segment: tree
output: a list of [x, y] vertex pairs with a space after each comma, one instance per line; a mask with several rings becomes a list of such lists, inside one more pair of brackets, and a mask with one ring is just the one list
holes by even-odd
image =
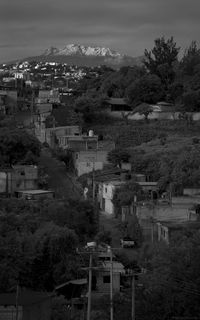
[[83, 118], [83, 119], [86, 123], [90, 123], [94, 121], [94, 120], [102, 111], [104, 99], [102, 96], [96, 97], [93, 96], [88, 94], [77, 98], [75, 102], [74, 110], [78, 113], [82, 114]]
[[[1, 156], [3, 159], [4, 163], [8, 165], [12, 165], [25, 159], [30, 159], [30, 151], [35, 158], [40, 156], [40, 144], [38, 140], [34, 137], [30, 135], [25, 131], [17, 130], [19, 129], [13, 129], [4, 128], [0, 129], [0, 152]], [[31, 164], [33, 160], [33, 157], [31, 157]]]
[[109, 152], [107, 156], [107, 160], [113, 164], [114, 166], [118, 166], [120, 169], [123, 162], [128, 162], [130, 157], [130, 155], [126, 150], [120, 149], [114, 149]]
[[147, 121], [148, 123], [148, 117], [153, 111], [153, 107], [148, 104], [144, 103], [141, 104], [135, 108], [133, 112], [135, 113], [139, 113], [140, 115], [144, 115], [146, 123]]
[[182, 82], [180, 81], [174, 81], [168, 88], [167, 97], [168, 101], [169, 101], [175, 104], [179, 104], [179, 106], [182, 102], [182, 96], [184, 92], [184, 86]]
[[49, 222], [42, 226], [36, 231], [34, 236], [35, 240], [35, 257], [32, 264], [32, 279], [33, 285], [48, 290], [52, 290], [56, 284], [69, 280], [75, 276], [77, 268], [77, 262], [78, 262], [76, 254], [77, 241], [77, 237], [73, 230], [71, 230], [66, 227], [60, 227], [51, 222]]
[[57, 149], [59, 150], [56, 150], [56, 156], [59, 161], [63, 161], [64, 162], [66, 166], [66, 170], [69, 171], [73, 171], [74, 167], [73, 158], [73, 151], [70, 149], [65, 150], [61, 149]]
[[184, 93], [182, 98], [183, 100], [184, 107], [184, 111], [193, 112], [199, 112], [200, 110], [200, 90], [191, 90]]
[[[147, 269], [147, 273], [142, 276], [143, 288], [142, 293], [138, 302], [138, 310], [142, 319], [168, 319], [174, 317], [195, 317], [199, 315], [200, 309], [199, 304], [200, 264], [200, 233], [189, 228], [186, 228], [182, 233], [176, 233], [169, 246], [162, 244], [160, 244], [154, 247], [152, 258], [144, 265]], [[157, 303], [158, 297], [160, 304]]]
[[144, 54], [145, 55], [144, 64], [149, 72], [156, 75], [160, 78], [162, 82], [166, 89], [173, 81], [175, 76], [174, 67], [175, 62], [177, 62], [177, 59], [180, 48], [177, 47], [172, 36], [170, 39], [165, 40], [165, 39], [166, 38], [162, 37], [161, 38], [157, 38], [154, 42], [155, 44], [153, 49], [149, 51], [146, 48]]
[[192, 76], [195, 72], [195, 70], [199, 64], [200, 67], [200, 49], [198, 49], [196, 41], [192, 41], [189, 47], [185, 50], [184, 55], [181, 61], [180, 66], [180, 67], [184, 74]]
[[124, 98], [127, 87], [131, 85], [134, 81], [140, 78], [146, 74], [146, 71], [143, 65], [142, 67], [139, 66], [131, 66], [133, 67], [128, 66], [124, 66], [118, 71], [116, 71], [111, 74], [107, 77], [106, 77], [101, 86], [101, 91], [109, 97], [111, 97]]
[[127, 89], [126, 93], [129, 104], [134, 108], [141, 103], [150, 103], [152, 104], [157, 102], [162, 99], [163, 95], [163, 90], [160, 78], [154, 74], [151, 75], [149, 74], [142, 77], [131, 84]]
[[143, 240], [142, 230], [137, 217], [138, 216], [134, 215], [129, 217], [127, 225], [127, 234], [125, 234], [135, 241], [136, 244], [139, 248], [142, 244]]
[[133, 180], [127, 180], [121, 187], [115, 190], [114, 199], [113, 197], [113, 202], [116, 207], [120, 208], [123, 206], [129, 206], [133, 203], [135, 196], [140, 200], [143, 198], [143, 194], [141, 186], [136, 182]]

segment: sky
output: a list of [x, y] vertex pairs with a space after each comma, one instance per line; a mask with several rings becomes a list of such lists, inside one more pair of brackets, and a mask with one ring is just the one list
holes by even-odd
[[199, 46], [200, 22], [199, 16], [200, 8], [200, 1], [196, 0], [0, 0], [0, 62], [5, 62], [21, 58], [42, 54], [47, 48], [51, 47], [64, 48], [65, 45], [73, 43], [106, 47], [127, 55], [136, 56], [143, 55], [145, 48], [149, 50], [153, 48], [155, 39], [163, 36], [167, 39], [173, 36], [175, 41], [183, 50], [189, 46], [192, 40], [196, 40]]

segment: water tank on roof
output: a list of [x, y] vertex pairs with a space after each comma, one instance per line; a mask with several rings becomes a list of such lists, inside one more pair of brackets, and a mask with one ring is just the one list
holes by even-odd
[[94, 135], [94, 131], [93, 130], [89, 130], [89, 137], [93, 137]]

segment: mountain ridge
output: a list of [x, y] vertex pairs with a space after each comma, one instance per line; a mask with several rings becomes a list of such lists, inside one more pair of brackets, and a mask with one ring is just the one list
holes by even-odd
[[63, 55], [70, 56], [74, 55], [87, 56], [94, 56], [113, 57], [124, 57], [125, 55], [118, 52], [110, 49], [110, 48], [95, 46], [87, 46], [79, 44], [69, 44], [64, 47], [65, 48], [60, 49], [55, 47], [51, 47], [45, 50], [44, 54], [42, 55]]
[[94, 67], [104, 65], [111, 67], [115, 69], [118, 69], [123, 66], [141, 66], [144, 57], [142, 56], [137, 57], [133, 57], [120, 53], [109, 48], [94, 46], [87, 46], [79, 44], [69, 44], [64, 47], [60, 49], [53, 46], [45, 50], [42, 54], [16, 60], [17, 61], [27, 61], [46, 62], [65, 63], [69, 65], [76, 65], [80, 67], [83, 66], [90, 67]]

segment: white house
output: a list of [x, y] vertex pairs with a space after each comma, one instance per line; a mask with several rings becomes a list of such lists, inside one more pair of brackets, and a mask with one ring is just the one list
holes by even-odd
[[121, 181], [115, 180], [117, 181], [109, 181], [99, 184], [99, 192], [98, 196], [99, 200], [100, 208], [107, 213], [111, 215], [114, 214], [115, 210], [113, 202], [114, 194], [116, 189], [121, 187], [125, 182], [126, 181]]

